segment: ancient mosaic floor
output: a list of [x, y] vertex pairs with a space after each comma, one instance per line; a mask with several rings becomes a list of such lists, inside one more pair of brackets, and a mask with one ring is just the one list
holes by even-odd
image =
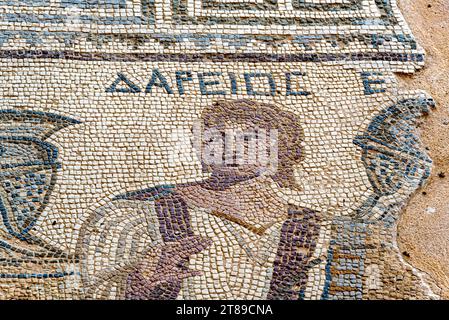
[[419, 88], [403, 89], [396, 73], [412, 74], [425, 66], [425, 53], [409, 28], [395, 0], [0, 0], [0, 96], [3, 102], [0, 111], [0, 299], [387, 299], [439, 299], [440, 295], [423, 270], [406, 259], [397, 244], [397, 222], [411, 195], [424, 186], [434, 167], [417, 127], [437, 106], [431, 96]]

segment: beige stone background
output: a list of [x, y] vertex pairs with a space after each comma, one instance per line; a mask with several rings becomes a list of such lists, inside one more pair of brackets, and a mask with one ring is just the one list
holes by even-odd
[[422, 140], [429, 150], [428, 152], [434, 162], [433, 171], [428, 183], [415, 194], [404, 211], [398, 227], [398, 240], [401, 251], [405, 259], [415, 267], [427, 273], [438, 285], [441, 289], [442, 298], [449, 299], [449, 130], [449, 14], [449, 0], [399, 0], [399, 5], [418, 42], [425, 48], [427, 55], [426, 67], [413, 75], [399, 75], [401, 86], [412, 89], [424, 89], [437, 101], [437, 109], [424, 119], [420, 127]]

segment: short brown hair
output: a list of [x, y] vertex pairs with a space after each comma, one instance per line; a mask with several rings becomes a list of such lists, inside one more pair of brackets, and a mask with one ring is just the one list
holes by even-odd
[[267, 130], [275, 129], [278, 130], [278, 157], [279, 162], [277, 172], [272, 176], [273, 180], [277, 182], [280, 187], [287, 188], [298, 189], [294, 176], [294, 171], [293, 166], [299, 163], [302, 158], [302, 153], [303, 131], [300, 125], [298, 116], [291, 112], [281, 110], [277, 105], [242, 99], [244, 100], [220, 100], [205, 108], [202, 112], [202, 119], [205, 127], [221, 127], [226, 123], [243, 123], [256, 125]]

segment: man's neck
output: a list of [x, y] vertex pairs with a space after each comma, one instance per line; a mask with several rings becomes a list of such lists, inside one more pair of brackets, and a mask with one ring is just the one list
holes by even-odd
[[179, 190], [189, 203], [198, 207], [210, 209], [216, 215], [240, 224], [254, 232], [256, 230], [262, 231], [277, 222], [283, 221], [287, 217], [288, 203], [278, 196], [272, 180], [267, 177], [258, 177], [253, 179], [233, 185], [223, 190], [213, 190], [205, 188], [200, 184], [184, 187]]

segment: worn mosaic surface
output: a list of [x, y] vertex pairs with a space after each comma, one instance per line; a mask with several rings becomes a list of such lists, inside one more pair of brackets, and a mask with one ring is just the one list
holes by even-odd
[[417, 133], [418, 122], [435, 108], [435, 101], [424, 91], [401, 90], [395, 73], [413, 73], [424, 66], [424, 54], [393, 0], [0, 0], [0, 96], [3, 102], [0, 111], [0, 299], [414, 299], [436, 299], [441, 297], [419, 269], [404, 260], [396, 242], [397, 221], [410, 196], [427, 182], [433, 163]]

